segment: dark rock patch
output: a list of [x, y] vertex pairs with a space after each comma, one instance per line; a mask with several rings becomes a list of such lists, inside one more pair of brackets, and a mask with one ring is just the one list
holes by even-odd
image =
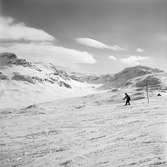
[[32, 78], [32, 77], [24, 75], [22, 75], [18, 73], [15, 72], [12, 78], [12, 80], [20, 81], [24, 81], [29, 83], [34, 84], [34, 82]]
[[25, 67], [31, 67], [32, 66], [30, 62], [28, 62], [24, 59], [21, 59], [17, 58], [17, 57], [14, 53], [10, 53], [6, 52], [7, 53], [1, 53], [0, 56], [0, 66], [6, 66], [17, 65], [21, 65]]

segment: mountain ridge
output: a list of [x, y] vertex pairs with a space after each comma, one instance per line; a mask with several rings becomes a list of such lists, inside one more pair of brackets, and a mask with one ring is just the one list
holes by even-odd
[[52, 100], [66, 98], [70, 97], [83, 96], [92, 93], [96, 92], [95, 88], [97, 85], [93, 86], [95, 85], [80, 82], [72, 79], [69, 74], [65, 71], [58, 68], [52, 64], [45, 64], [35, 63], [29, 62], [24, 59], [18, 58], [15, 54], [11, 53], [1, 53], [0, 56], [0, 102], [1, 100], [0, 107], [2, 108], [8, 106], [9, 102], [11, 107], [21, 107], [34, 104]]

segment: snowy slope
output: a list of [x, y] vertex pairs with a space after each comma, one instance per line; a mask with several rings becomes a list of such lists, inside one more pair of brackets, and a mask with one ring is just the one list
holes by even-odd
[[[64, 71], [57, 69], [53, 64], [42, 64], [38, 63], [34, 64], [18, 58], [15, 55], [7, 53], [0, 56], [0, 148], [0, 167], [97, 167], [167, 167], [167, 119], [167, 102], [167, 88], [167, 74], [163, 72], [144, 67], [137, 67], [135, 73], [130, 67], [115, 75], [112, 84], [110, 75], [102, 78], [108, 83], [104, 86], [109, 90], [98, 93], [95, 88], [99, 86], [86, 83], [74, 76], [73, 77]], [[123, 96], [126, 91], [131, 95], [132, 101], [130, 106], [123, 106]], [[146, 98], [145, 86], [146, 80], [149, 82], [149, 92], [150, 102], [148, 105]], [[119, 87], [114, 88], [115, 83], [119, 81]], [[156, 96], [159, 92], [163, 96]], [[21, 109], [15, 108], [20, 106]]]
[[92, 96], [87, 96], [79, 98], [73, 98], [64, 100], [60, 100], [48, 103], [42, 104], [19, 110], [2, 110], [0, 113], [0, 125], [1, 133], [0, 138], [1, 144], [0, 161], [1, 167], [9, 167], [9, 166], [24, 167], [105, 167], [167, 167], [167, 121], [166, 123], [167, 113], [166, 111], [167, 107], [167, 96], [163, 96], [159, 97], [155, 96], [150, 99], [150, 103], [149, 105], [145, 99], [142, 100], [134, 101], [132, 106], [125, 107], [120, 103], [108, 103], [108, 94], [102, 94], [103, 101], [99, 98], [100, 94]]

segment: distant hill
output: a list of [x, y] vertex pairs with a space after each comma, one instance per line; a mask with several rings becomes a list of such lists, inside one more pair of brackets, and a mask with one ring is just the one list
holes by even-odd
[[[133, 85], [133, 81], [135, 78], [139, 78], [140, 77], [141, 79], [138, 79], [135, 83], [137, 87], [141, 85], [137, 83], [142, 81], [141, 80], [146, 77], [149, 81], [156, 80], [154, 79], [156, 78], [151, 75], [159, 74], [157, 73], [161, 73], [164, 71], [161, 71], [161, 70], [148, 67], [142, 66], [134, 66], [136, 67], [132, 67], [126, 68], [120, 72], [115, 74], [110, 81], [112, 82], [105, 84], [104, 83], [104, 88], [107, 88], [111, 86], [112, 87], [120, 88], [125, 87], [132, 85]], [[157, 78], [156, 82], [157, 80], [156, 84], [160, 84], [160, 83]], [[152, 76], [152, 77], [147, 77], [150, 76]]]
[[161, 75], [165, 75], [165, 72], [161, 70], [144, 66], [136, 66], [134, 67], [130, 67], [126, 68], [120, 72], [113, 75], [110, 74], [104, 75], [95, 76], [91, 75], [75, 75], [71, 75], [72, 78], [82, 82], [94, 83], [98, 84], [102, 84], [101, 89], [106, 89], [121, 88], [125, 88], [131, 86], [140, 88], [145, 86], [147, 80], [152, 87], [152, 88], [156, 86], [158, 86], [157, 87], [161, 85], [161, 81], [160, 77]]

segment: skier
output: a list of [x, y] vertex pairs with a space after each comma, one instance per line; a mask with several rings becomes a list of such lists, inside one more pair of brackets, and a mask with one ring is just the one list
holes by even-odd
[[125, 97], [122, 99], [127, 101], [126, 102], [125, 105], [130, 105], [130, 100], [131, 100], [130, 96], [126, 93], [125, 94]]

